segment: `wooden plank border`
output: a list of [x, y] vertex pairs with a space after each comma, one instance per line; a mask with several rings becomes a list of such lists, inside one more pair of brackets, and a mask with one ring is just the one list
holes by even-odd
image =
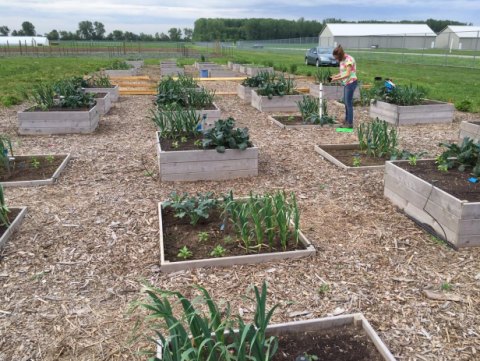
[[22, 221], [25, 216], [27, 211], [27, 207], [9, 207], [10, 210], [20, 211], [16, 218], [15, 219], [4, 233], [0, 239], [0, 249], [4, 246], [10, 237], [12, 236], [16, 229], [18, 229]]
[[272, 116], [269, 115], [268, 118], [272, 123], [273, 124], [283, 129], [293, 129], [298, 130], [307, 129], [311, 129], [320, 128], [318, 129], [327, 128], [335, 128], [343, 126], [339, 123], [335, 124], [319, 125], [314, 124], [296, 125], [286, 125], [277, 120]]
[[333, 149], [342, 150], [348, 150], [346, 149], [356, 150], [360, 152], [359, 147], [359, 143], [354, 143], [350, 144], [325, 144], [315, 145], [314, 148], [315, 151], [329, 161], [340, 168], [347, 170], [360, 171], [377, 170], [385, 168], [385, 165], [369, 166], [362, 166], [356, 167], [348, 166], [333, 156], [328, 153], [328, 150], [335, 150]]

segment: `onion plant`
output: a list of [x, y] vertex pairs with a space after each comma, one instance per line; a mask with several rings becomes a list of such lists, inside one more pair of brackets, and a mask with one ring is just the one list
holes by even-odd
[[312, 115], [314, 114], [318, 114], [319, 112], [319, 102], [313, 98], [307, 95], [304, 95], [302, 101], [294, 102], [296, 103], [299, 110], [300, 111], [303, 122], [306, 122], [307, 118]]
[[6, 205], [5, 203], [3, 186], [0, 183], [0, 226], [4, 226], [8, 228], [10, 224], [10, 222], [8, 218], [8, 213], [10, 213], [10, 211]]
[[116, 61], [114, 62], [105, 68], [107, 70], [129, 70], [133, 68], [134, 68], [134, 66], [126, 63], [125, 61]]
[[190, 89], [186, 89], [185, 92], [187, 99], [188, 105], [193, 107], [197, 109], [212, 107], [215, 94], [215, 90], [208, 90], [204, 88], [198, 90]]
[[376, 118], [373, 122], [363, 122], [358, 128], [358, 132], [359, 146], [360, 150], [365, 150], [366, 154], [380, 157], [384, 156], [388, 156], [396, 152], [396, 149], [398, 145], [398, 133], [396, 129], [385, 121]]
[[198, 128], [202, 120], [201, 114], [197, 113], [194, 108], [188, 108], [186, 109], [177, 104], [158, 110], [151, 110], [152, 117], [147, 117], [152, 120], [158, 128], [161, 136], [166, 138], [193, 137], [199, 134], [200, 132]]
[[329, 84], [331, 83], [332, 71], [327, 67], [323, 68], [319, 68], [315, 71], [313, 75], [314, 79], [314, 82], [318, 84], [321, 83], [325, 84]]
[[[0, 135], [0, 169], [5, 169], [7, 175], [11, 175], [10, 166], [10, 162], [9, 158], [14, 156], [13, 151], [11, 140], [7, 135]], [[10, 151], [10, 156], [9, 154]]]

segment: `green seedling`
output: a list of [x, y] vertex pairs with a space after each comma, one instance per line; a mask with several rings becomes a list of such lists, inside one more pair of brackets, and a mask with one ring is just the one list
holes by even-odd
[[185, 143], [189, 140], [185, 137], [182, 137], [181, 140], [182, 143]]
[[202, 141], [201, 139], [197, 139], [194, 143], [194, 145], [198, 147], [202, 147]]
[[329, 286], [325, 284], [321, 284], [323, 285], [316, 291], [319, 293], [325, 293], [329, 292]]
[[417, 158], [416, 156], [412, 156], [408, 158], [409, 162], [408, 161], [409, 165], [414, 166], [418, 165], [417, 164]]
[[179, 146], [178, 141], [174, 142], [173, 141], [172, 145], [174, 148], [178, 148]]
[[45, 160], [51, 164], [53, 163], [55, 159], [54, 156], [47, 156], [46, 155]]
[[208, 233], [204, 232], [200, 233], [199, 234], [199, 242], [203, 242], [208, 240], [209, 236]]
[[293, 117], [292, 115], [288, 117], [288, 121], [293, 121], [294, 119], [294, 115]]
[[31, 278], [32, 281], [36, 280], [40, 280], [43, 279], [44, 275], [44, 272], [40, 272], [42, 273], [32, 275]]
[[31, 157], [31, 163], [34, 168], [38, 168], [40, 166], [40, 162], [34, 157]]
[[325, 189], [325, 185], [323, 184], [321, 184], [317, 187], [321, 190]]
[[361, 162], [359, 157], [355, 157], [353, 161], [353, 166], [355, 167], [359, 167], [361, 164]]
[[449, 291], [454, 287], [448, 283], [444, 283], [441, 285], [441, 289], [445, 291]]
[[151, 170], [153, 171], [145, 172], [143, 174], [144, 177], [148, 177], [152, 176], [155, 172], [155, 170]]
[[448, 165], [446, 164], [440, 164], [439, 163], [438, 168], [439, 171], [448, 172]]
[[230, 236], [226, 236], [228, 237], [225, 237], [224, 241], [227, 245], [232, 243], [232, 237]]
[[306, 352], [304, 352], [305, 357], [308, 358], [309, 361], [317, 361], [319, 359], [318, 356], [314, 355], [311, 355]]
[[190, 251], [189, 251], [187, 247], [185, 245], [180, 251], [180, 253], [176, 256], [185, 260], [188, 258], [189, 258], [194, 254]]
[[223, 248], [219, 245], [217, 245], [215, 249], [210, 253], [211, 256], [218, 257], [224, 257], [225, 255], [226, 249]]

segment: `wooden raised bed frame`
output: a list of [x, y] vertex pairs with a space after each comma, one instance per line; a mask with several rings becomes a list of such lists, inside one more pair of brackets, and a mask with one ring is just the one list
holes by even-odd
[[251, 105], [256, 109], [262, 112], [293, 112], [298, 110], [297, 104], [294, 102], [303, 100], [303, 94], [301, 93], [293, 95], [278, 96], [274, 96], [272, 100], [268, 99], [268, 96], [262, 96], [258, 95], [254, 89], [251, 93]]
[[[323, 99], [330, 100], [336, 100], [340, 99], [344, 97], [344, 91], [345, 87], [342, 85], [323, 85]], [[310, 86], [310, 90], [309, 94], [314, 97], [319, 98], [319, 83], [311, 83]], [[360, 85], [358, 85], [354, 93], [353, 99], [359, 98], [360, 94], [359, 89]]]
[[274, 71], [273, 67], [247, 67], [246, 70], [246, 74], [249, 76], [255, 76], [259, 74], [261, 72], [274, 72]]
[[370, 102], [370, 117], [386, 121], [389, 123], [401, 125], [432, 123], [449, 123], [453, 122], [454, 108], [454, 104], [436, 101], [428, 100], [429, 102], [433, 102], [436, 104], [431, 104], [411, 106], [400, 106], [387, 103], [378, 100]]
[[16, 162], [27, 161], [34, 157], [41, 162], [39, 163], [46, 162], [45, 158], [48, 156], [59, 157], [66, 157], [63, 161], [59, 166], [51, 178], [41, 180], [21, 181], [4, 181], [0, 182], [3, 187], [18, 187], [41, 186], [54, 184], [59, 177], [62, 172], [66, 167], [68, 163], [71, 158], [71, 154], [54, 154], [50, 155], [30, 155], [14, 156]]
[[143, 67], [144, 65], [144, 61], [126, 61], [126, 64], [131, 65], [135, 68], [138, 69]]
[[15, 231], [20, 225], [27, 211], [27, 207], [10, 207], [8, 208], [12, 211], [20, 211], [20, 212], [10, 225], [8, 229], [5, 232], [0, 239], [0, 249], [2, 248]]
[[[408, 215], [432, 228], [442, 238], [446, 232], [446, 240], [457, 247], [467, 247], [480, 246], [480, 202], [473, 202], [463, 201], [453, 196], [397, 166], [396, 163], [409, 161], [386, 161], [384, 195]], [[417, 162], [424, 162], [427, 160], [420, 160]], [[423, 210], [425, 208], [428, 213]]]
[[123, 77], [136, 76], [140, 73], [139, 72], [138, 68], [131, 68], [133, 69], [125, 70], [106, 70], [104, 71], [105, 75], [113, 77]]
[[118, 100], [119, 94], [119, 86], [117, 85], [115, 85], [111, 88], [84, 88], [85, 93], [86, 92], [103, 93], [109, 93], [110, 95], [110, 100], [111, 102], [115, 102]]
[[272, 116], [268, 116], [268, 119], [274, 124], [284, 129], [298, 129], [296, 130], [303, 129], [326, 128], [336, 128], [341, 126], [342, 125], [337, 122], [336, 124], [332, 124], [320, 125], [308, 123], [304, 125], [294, 124], [296, 125], [288, 125], [284, 124], [277, 120]]
[[460, 126], [460, 130], [459, 139], [462, 140], [466, 137], [468, 137], [474, 141], [474, 142], [478, 142], [480, 139], [480, 125], [474, 124], [471, 123], [466, 121], [462, 121]]
[[[345, 326], [354, 326], [363, 330], [372, 342], [384, 361], [396, 361], [395, 358], [361, 312], [356, 314], [352, 314], [298, 321], [276, 324], [271, 324], [267, 327], [266, 336], [268, 337], [276, 335], [308, 332], [323, 331]], [[163, 348], [157, 344], [157, 351], [156, 358], [162, 359]]]
[[257, 91], [258, 87], [251, 87], [243, 86], [242, 84], [238, 84], [237, 89], [237, 93], [240, 98], [247, 101], [251, 101], [252, 93], [253, 90]]
[[386, 165], [368, 166], [363, 166], [355, 167], [346, 165], [336, 158], [328, 153], [328, 150], [347, 150], [345, 149], [357, 150], [358, 152], [362, 152], [359, 149], [359, 143], [353, 143], [351, 144], [322, 144], [314, 146], [314, 150], [319, 154], [323, 156], [324, 158], [340, 168], [348, 170], [361, 171], [374, 170], [383, 169]]
[[102, 98], [96, 98], [97, 106], [99, 113], [100, 116], [102, 116], [108, 113], [111, 107], [111, 104], [110, 93], [105, 93], [106, 95]]
[[35, 111], [31, 112], [27, 111], [18, 112], [18, 123], [19, 127], [18, 132], [23, 135], [62, 134], [81, 134], [92, 133], [98, 125], [99, 121], [99, 113], [98, 106], [96, 105], [88, 111]]
[[209, 69], [208, 72], [208, 77], [211, 78], [216, 78], [216, 77], [220, 78], [224, 77], [225, 78], [234, 77], [236, 76], [236, 72], [232, 70], [220, 69]]
[[[162, 202], [161, 201], [158, 206], [159, 212], [160, 242], [161, 259], [160, 264], [161, 270], [166, 273], [195, 268], [210, 267], [229, 267], [234, 265], [262, 263], [271, 261], [304, 257], [315, 256], [316, 252], [313, 246], [300, 230], [299, 241], [305, 248], [300, 250], [281, 252], [276, 252], [245, 255], [228, 257], [210, 258], [198, 260], [189, 260], [174, 262], [170, 262], [164, 258], [163, 226], [162, 211]], [[293, 221], [291, 219], [289, 224], [293, 225]], [[236, 198], [236, 200], [240, 200], [243, 198]]]
[[162, 151], [159, 140], [160, 133], [156, 131], [156, 136], [159, 170], [161, 181], [185, 181], [208, 180], [216, 180], [231, 179], [241, 177], [253, 177], [258, 175], [258, 148], [255, 146], [248, 148], [244, 151], [237, 149], [226, 149], [226, 153], [219, 153], [214, 149], [204, 150], [204, 149], [184, 151]]

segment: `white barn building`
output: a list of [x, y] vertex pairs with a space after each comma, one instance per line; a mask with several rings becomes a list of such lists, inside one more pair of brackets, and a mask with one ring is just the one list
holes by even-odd
[[401, 48], [412, 49], [433, 48], [435, 43], [436, 35], [427, 24], [359, 24], [335, 23], [326, 25], [319, 36], [319, 46], [329, 46], [333, 47], [340, 44], [345, 48], [368, 48], [372, 47], [385, 48]]
[[11, 46], [19, 46], [19, 41], [21, 42], [22, 46], [24, 46], [26, 41], [27, 46], [37, 45], [38, 46], [49, 46], [49, 41], [46, 37], [28, 36], [0, 36], [0, 46], [6, 46], [7, 44]]
[[436, 42], [436, 48], [443, 49], [466, 50], [480, 50], [480, 26], [448, 26], [440, 32], [437, 37]]

